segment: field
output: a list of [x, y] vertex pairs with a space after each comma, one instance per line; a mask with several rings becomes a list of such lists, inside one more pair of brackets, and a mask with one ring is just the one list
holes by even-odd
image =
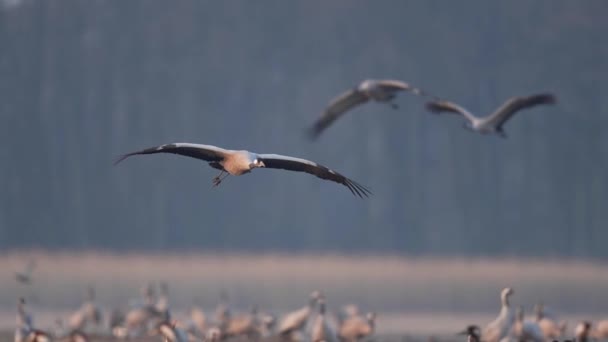
[[[485, 324], [495, 316], [499, 306], [498, 292], [505, 286], [514, 287], [513, 305], [524, 305], [529, 315], [534, 303], [542, 300], [570, 322], [570, 329], [580, 319], [598, 319], [608, 317], [608, 267], [599, 263], [579, 261], [527, 260], [489, 260], [408, 258], [392, 256], [298, 255], [160, 254], [58, 253], [31, 251], [7, 253], [0, 256], [1, 281], [0, 298], [0, 329], [9, 331], [13, 328], [16, 298], [23, 295], [29, 302], [28, 310], [35, 315], [37, 327], [46, 328], [58, 317], [65, 317], [82, 302], [87, 285], [95, 285], [98, 303], [105, 309], [124, 308], [129, 299], [137, 297], [142, 284], [165, 281], [169, 284], [172, 312], [181, 319], [194, 303], [212, 312], [222, 292], [228, 294], [228, 302], [234, 311], [245, 310], [256, 303], [262, 311], [278, 314], [303, 306], [311, 290], [320, 289], [327, 295], [328, 310], [335, 310], [346, 304], [356, 303], [364, 310], [378, 311], [377, 333], [384, 339], [389, 336], [444, 336], [452, 338], [454, 333], [469, 323]], [[32, 285], [17, 284], [13, 273], [23, 268], [29, 259], [36, 261]]]

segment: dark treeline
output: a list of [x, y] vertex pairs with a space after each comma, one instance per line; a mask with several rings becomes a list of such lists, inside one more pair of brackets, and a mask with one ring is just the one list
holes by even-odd
[[[25, 247], [169, 250], [327, 251], [398, 253], [417, 255], [518, 255], [608, 258], [608, 136], [607, 77], [608, 71], [608, 2], [602, 1], [279, 1], [84, 1], [0, 0], [0, 249]], [[399, 78], [455, 101], [481, 114], [492, 111], [508, 97], [542, 91], [556, 92], [559, 102], [557, 106], [533, 109], [507, 124], [508, 139], [482, 136], [463, 130], [457, 117], [427, 115], [421, 99], [405, 94], [399, 98], [400, 110], [368, 103], [337, 123], [316, 144], [305, 140], [304, 129], [318, 116], [331, 97], [365, 78]], [[367, 201], [354, 198], [345, 188], [304, 175], [268, 170], [228, 179], [217, 190], [210, 187], [216, 171], [197, 161], [168, 155], [142, 156], [112, 167], [113, 158], [122, 153], [163, 143], [184, 141], [195, 142], [304, 157], [327, 165], [372, 188], [375, 195]]]

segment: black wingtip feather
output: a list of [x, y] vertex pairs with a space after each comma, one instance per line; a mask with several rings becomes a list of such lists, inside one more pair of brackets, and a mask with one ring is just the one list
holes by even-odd
[[360, 198], [360, 195], [355, 192], [347, 183], [346, 185], [347, 187], [352, 194], [357, 197], [358, 195]]
[[133, 155], [134, 154], [125, 154], [118, 157], [114, 160], [113, 165], [115, 166], [124, 160]]
[[320, 135], [322, 131], [321, 129], [320, 129], [315, 125], [312, 126], [306, 129], [305, 134], [306, 138], [311, 141], [316, 141]]
[[164, 148], [169, 147], [175, 147], [175, 144], [164, 144], [166, 145], [157, 146], [148, 148], [138, 151], [125, 154], [120, 156], [115, 160], [114, 165], [116, 165], [129, 157], [134, 156], [132, 155], [152, 154], [162, 152]]
[[351, 184], [350, 185], [352, 189], [356, 194], [358, 197], [362, 198], [362, 195], [358, 189]]
[[350, 189], [353, 194], [361, 198], [368, 197], [373, 194], [369, 189], [354, 181], [349, 179], [346, 179], [344, 184]]
[[538, 103], [549, 104], [553, 104], [557, 103], [557, 99], [555, 95], [551, 93], [546, 93], [537, 95]]

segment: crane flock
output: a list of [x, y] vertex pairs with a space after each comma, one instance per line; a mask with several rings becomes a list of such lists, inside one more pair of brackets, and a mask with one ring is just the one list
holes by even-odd
[[[399, 92], [409, 92], [420, 97], [430, 98], [425, 107], [432, 113], [445, 112], [459, 114], [467, 120], [464, 126], [473, 131], [484, 134], [497, 134], [506, 138], [503, 125], [521, 110], [535, 106], [552, 104], [556, 103], [556, 97], [550, 93], [545, 93], [511, 98], [493, 113], [485, 117], [477, 117], [459, 105], [428, 93], [401, 80], [387, 79], [381, 80], [367, 79], [332, 99], [322, 114], [308, 130], [308, 135], [315, 140], [329, 127], [348, 112], [358, 106], [370, 101], [389, 104], [392, 109], [400, 108], [394, 101]], [[115, 165], [132, 156], [162, 153], [169, 153], [194, 158], [205, 161], [213, 168], [220, 170], [220, 174], [213, 178], [212, 183], [215, 188], [229, 175], [240, 176], [248, 173], [257, 168], [267, 168], [308, 173], [324, 180], [341, 184], [348, 188], [354, 196], [367, 197], [372, 194], [368, 188], [323, 165], [305, 159], [275, 154], [260, 154], [243, 150], [230, 150], [211, 145], [182, 142], [183, 143], [169, 143], [124, 154], [115, 161]]]
[[[234, 311], [225, 300], [219, 301], [214, 314], [194, 305], [187, 315], [179, 319], [174, 316], [166, 284], [161, 284], [161, 293], [157, 296], [145, 294], [143, 299], [132, 301], [125, 307], [113, 309], [111, 315], [105, 315], [99, 304], [91, 294], [92, 288], [88, 290], [89, 294], [81, 306], [72, 314], [84, 316], [77, 325], [70, 324], [66, 327], [61, 324], [63, 319], [57, 318], [57, 326], [54, 331], [36, 328], [32, 313], [27, 310], [25, 300], [21, 297], [17, 303], [15, 342], [40, 342], [47, 341], [86, 342], [92, 339], [110, 338], [119, 340], [161, 337], [164, 341], [175, 342], [250, 341], [265, 341], [358, 342], [374, 336], [376, 325], [376, 312], [361, 313], [357, 305], [348, 305], [339, 310], [328, 310], [326, 295], [318, 290], [312, 291], [303, 307], [279, 315], [258, 309], [255, 305], [246, 311]], [[467, 342], [545, 342], [573, 338], [577, 341], [589, 341], [608, 338], [608, 320], [595, 322], [581, 321], [569, 333], [566, 328], [566, 321], [557, 321], [557, 315], [551, 313], [550, 318], [537, 312], [533, 320], [525, 320], [523, 305], [513, 309], [511, 302], [512, 288], [507, 287], [500, 292], [500, 306], [497, 317], [482, 329], [476, 324], [470, 324], [461, 332], [453, 335], [467, 335]], [[559, 330], [542, 330], [541, 325], [543, 320], [553, 320]], [[540, 303], [534, 307], [544, 313], [544, 305]]]

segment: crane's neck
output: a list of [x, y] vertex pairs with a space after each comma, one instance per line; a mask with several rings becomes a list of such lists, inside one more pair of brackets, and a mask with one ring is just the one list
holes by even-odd
[[507, 293], [503, 293], [501, 297], [501, 301], [502, 307], [508, 308], [510, 306], [509, 299], [509, 294]]
[[541, 304], [537, 304], [535, 307], [535, 314], [536, 320], [537, 322], [542, 320], [544, 317], [543, 307]]
[[324, 315], [326, 310], [325, 308], [325, 304], [324, 302], [320, 302], [319, 305], [319, 315]]
[[18, 312], [20, 316], [25, 316], [26, 312], [25, 307], [25, 302], [22, 298], [18, 303]]
[[375, 329], [375, 319], [371, 318], [369, 318], [368, 321], [368, 323], [372, 331], [376, 330]]

